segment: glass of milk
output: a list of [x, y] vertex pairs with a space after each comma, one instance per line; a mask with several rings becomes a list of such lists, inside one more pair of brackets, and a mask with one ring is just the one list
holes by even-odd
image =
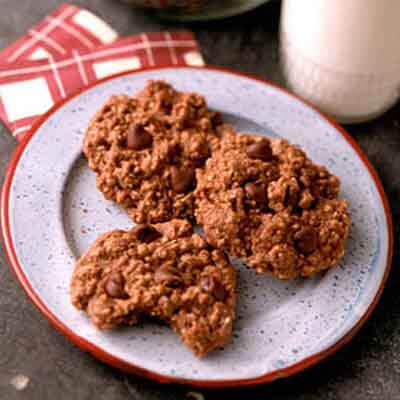
[[288, 87], [293, 91], [339, 121], [345, 123], [363, 122], [378, 117], [394, 104], [399, 97], [400, 81], [400, 0], [283, 0], [282, 7], [280, 41], [281, 60]]

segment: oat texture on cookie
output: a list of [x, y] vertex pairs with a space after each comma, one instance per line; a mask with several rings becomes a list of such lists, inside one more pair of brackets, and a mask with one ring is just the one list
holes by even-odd
[[169, 325], [176, 331], [186, 345], [198, 356], [203, 356], [209, 352], [228, 343], [231, 337], [233, 321], [235, 317], [236, 287], [236, 272], [222, 251], [214, 249], [198, 234], [193, 233], [192, 227], [187, 221], [174, 219], [168, 222], [153, 225], [145, 224], [139, 225], [128, 231], [116, 230], [103, 234], [77, 262], [73, 273], [70, 287], [72, 304], [77, 308], [85, 311], [99, 329], [108, 329], [121, 325], [135, 325], [147, 317], [157, 318]]
[[258, 272], [270, 271], [279, 278], [285, 279], [306, 276], [335, 266], [343, 256], [350, 223], [347, 202], [338, 198], [341, 181], [324, 167], [313, 163], [300, 148], [280, 139], [271, 139], [250, 134], [230, 134], [224, 135], [219, 148], [207, 162], [204, 170], [197, 172], [196, 207], [196, 216], [198, 223], [202, 224], [208, 241], [216, 247], [227, 251], [230, 255], [239, 257]]
[[173, 218], [194, 218], [194, 190], [196, 186], [196, 170], [203, 167], [205, 162], [218, 147], [222, 133], [226, 128], [222, 123], [220, 115], [208, 109], [205, 99], [200, 94], [179, 92], [164, 81], [150, 81], [143, 90], [133, 97], [125, 95], [113, 95], [96, 114], [90, 122], [85, 135], [83, 150], [90, 166], [97, 173], [97, 186], [107, 199], [113, 200], [124, 207], [132, 218], [138, 223], [154, 223], [167, 221]]

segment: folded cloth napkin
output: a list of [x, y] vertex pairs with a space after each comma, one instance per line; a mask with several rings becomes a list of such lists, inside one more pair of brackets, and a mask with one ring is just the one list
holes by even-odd
[[22, 139], [35, 121], [58, 101], [98, 80], [119, 72], [155, 66], [172, 65], [204, 66], [204, 62], [193, 34], [187, 31], [175, 32], [145, 33], [134, 36], [119, 38], [116, 32], [102, 20], [90, 12], [73, 5], [63, 5], [33, 28], [28, 31], [26, 35], [0, 53], [0, 118], [18, 140]]

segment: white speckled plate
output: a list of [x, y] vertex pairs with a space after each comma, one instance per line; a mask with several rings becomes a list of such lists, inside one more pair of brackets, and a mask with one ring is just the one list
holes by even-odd
[[[2, 198], [2, 230], [6, 251], [18, 278], [32, 300], [54, 325], [79, 346], [90, 351], [99, 358], [117, 367], [165, 382], [177, 381], [202, 386], [235, 386], [266, 382], [295, 373], [315, 363], [335, 351], [352, 337], [371, 313], [382, 291], [391, 264], [392, 233], [387, 201], [376, 174], [362, 152], [347, 134], [312, 108], [281, 89], [254, 78], [215, 68], [174, 68], [170, 67], [124, 74], [104, 81], [59, 105], [40, 121], [19, 147], [9, 167]], [[69, 281], [75, 260], [99, 234], [114, 228], [129, 228], [132, 224], [125, 212], [113, 203], [105, 200], [95, 187], [95, 175], [88, 168], [81, 154], [81, 146], [85, 128], [94, 112], [111, 94], [122, 93], [132, 94], [142, 87], [148, 79], [165, 79], [181, 90], [203, 92], [212, 108], [222, 111], [239, 129], [284, 137], [302, 146], [315, 161], [324, 164], [342, 179], [342, 195], [349, 200], [353, 221], [345, 258], [339, 267], [312, 279], [283, 282], [268, 276], [260, 276], [238, 264], [240, 279], [238, 298], [238, 315], [231, 344], [201, 360], [196, 358], [167, 327], [150, 323], [135, 327], [105, 332], [97, 331], [85, 315], [71, 306], [69, 299]]]

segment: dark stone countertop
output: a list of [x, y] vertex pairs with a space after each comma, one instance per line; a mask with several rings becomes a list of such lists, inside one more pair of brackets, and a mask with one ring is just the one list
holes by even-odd
[[[366, 153], [379, 173], [391, 204], [395, 229], [394, 267], [379, 305], [371, 317], [353, 341], [328, 360], [294, 377], [273, 383], [252, 388], [216, 391], [197, 390], [208, 400], [225, 398], [230, 400], [247, 398], [258, 399], [349, 399], [353, 400], [384, 399], [400, 399], [400, 274], [397, 266], [399, 259], [399, 248], [398, 244], [400, 203], [400, 105], [372, 123], [349, 127], [349, 131]], [[176, 385], [162, 385], [122, 373], [99, 362], [67, 341], [65, 337], [53, 329], [25, 296], [8, 267], [3, 250], [0, 250], [0, 399], [60, 400], [177, 399], [184, 399], [187, 392], [194, 389]], [[159, 21], [142, 12], [135, 11], [116, 0], [75, 0], [80, 4], [95, 12], [107, 21], [123, 35], [146, 31], [187, 27], [196, 33], [208, 63], [229, 67], [261, 76], [278, 83], [282, 82], [277, 55], [277, 37], [279, 14], [279, 2], [272, 2], [248, 14], [224, 21], [179, 25]], [[12, 42], [62, 2], [55, 0], [0, 0], [0, 49]], [[7, 163], [17, 142], [1, 126], [0, 139], [0, 185], [3, 180]], [[23, 374], [31, 379], [25, 390], [18, 392], [9, 382], [16, 374]]]

